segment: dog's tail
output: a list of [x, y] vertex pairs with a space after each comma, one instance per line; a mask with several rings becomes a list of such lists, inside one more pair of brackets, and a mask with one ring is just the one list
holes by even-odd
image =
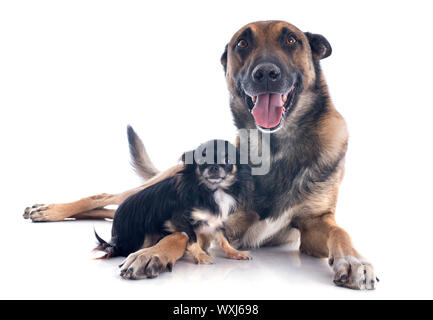
[[103, 251], [107, 253], [103, 256], [98, 258], [96, 258], [96, 260], [107, 259], [114, 257], [119, 256], [118, 250], [117, 250], [116, 246], [113, 245], [107, 242], [100, 237], [97, 233], [95, 229], [94, 228], [94, 233], [97, 240], [99, 244], [94, 250], [95, 251]]
[[130, 125], [128, 125], [127, 130], [128, 140], [131, 159], [131, 163], [133, 167], [137, 174], [145, 180], [147, 180], [153, 177], [159, 173], [159, 172], [153, 164], [148, 155], [145, 148], [143, 143]]

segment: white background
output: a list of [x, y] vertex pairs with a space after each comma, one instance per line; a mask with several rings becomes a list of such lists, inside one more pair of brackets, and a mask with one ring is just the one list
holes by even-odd
[[[0, 196], [2, 204], [0, 226], [0, 298], [216, 298], [273, 298], [278, 299], [301, 298], [372, 299], [381, 298], [432, 298], [432, 173], [432, 24], [430, 1], [220, 1], [85, 1], [1, 1], [0, 6]], [[358, 250], [373, 262], [381, 282], [375, 292], [360, 292], [334, 287], [331, 272], [326, 262], [301, 255], [293, 248], [258, 249], [252, 252], [255, 259], [249, 262], [220, 259], [212, 266], [197, 266], [181, 260], [171, 274], [164, 274], [155, 280], [127, 281], [118, 277], [117, 260], [93, 262], [91, 251], [95, 244], [92, 232], [93, 225], [107, 238], [110, 232], [110, 222], [70, 222], [37, 224], [21, 219], [24, 208], [35, 203], [63, 202], [98, 193], [123, 191], [141, 183], [130, 168], [126, 138], [126, 124], [132, 124], [143, 140], [157, 167], [164, 169], [176, 162], [181, 153], [211, 138], [233, 139], [235, 132], [228, 105], [228, 96], [219, 59], [224, 47], [234, 32], [248, 22], [270, 19], [288, 20], [303, 30], [323, 34], [333, 46], [333, 55], [322, 63], [333, 101], [348, 123], [350, 138], [345, 180], [341, 188], [336, 220], [349, 231]]]

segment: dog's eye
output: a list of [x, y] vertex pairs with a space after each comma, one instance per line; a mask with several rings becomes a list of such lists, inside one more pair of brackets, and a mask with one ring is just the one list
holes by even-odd
[[294, 37], [290, 35], [290, 36], [287, 37], [286, 41], [288, 45], [294, 45], [297, 41]]
[[238, 47], [243, 48], [249, 47], [248, 46], [248, 42], [246, 40], [242, 39], [237, 43], [237, 45]]
[[225, 167], [225, 171], [228, 172], [234, 171], [233, 170], [233, 165], [231, 164], [227, 164], [223, 167]]

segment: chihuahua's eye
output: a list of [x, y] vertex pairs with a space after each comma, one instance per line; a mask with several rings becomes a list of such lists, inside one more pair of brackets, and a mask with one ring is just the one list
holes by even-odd
[[231, 172], [233, 169], [233, 165], [231, 164], [227, 164], [225, 165], [225, 169], [227, 172]]
[[237, 45], [238, 47], [243, 48], [249, 47], [248, 46], [248, 42], [246, 40], [242, 39], [237, 43]]
[[290, 45], [294, 45], [297, 41], [293, 36], [288, 36], [286, 40], [287, 44]]

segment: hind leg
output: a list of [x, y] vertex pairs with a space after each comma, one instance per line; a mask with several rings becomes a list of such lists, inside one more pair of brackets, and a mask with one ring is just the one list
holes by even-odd
[[[101, 218], [101, 212], [93, 212], [94, 208], [99, 210], [108, 205], [120, 205], [126, 198], [164, 179], [173, 175], [182, 169], [184, 165], [177, 165], [161, 173], [149, 180], [143, 185], [137, 188], [118, 194], [106, 194], [106, 193], [85, 198], [73, 202], [61, 204], [38, 204], [26, 208], [23, 217], [26, 219], [30, 219], [35, 222], [44, 222], [48, 221], [52, 222], [57, 221], [61, 221], [67, 218], [85, 219], [94, 218]], [[103, 212], [102, 217], [105, 213], [109, 212]]]
[[100, 209], [96, 209], [80, 213], [76, 215], [72, 216], [72, 218], [79, 219], [114, 219], [114, 217], [116, 210], [114, 209], [106, 209], [102, 208]]
[[[138, 192], [141, 188], [137, 188], [120, 194], [102, 194], [81, 199], [75, 202], [60, 204], [51, 204], [47, 205], [41, 204], [26, 208], [23, 217], [26, 219], [30, 219], [35, 222], [57, 221], [61, 221], [67, 218], [71, 218], [73, 217], [78, 219], [85, 218], [100, 218], [102, 208], [108, 205], [118, 205], [124, 201], [128, 196]], [[92, 211], [96, 209], [99, 211]]]

